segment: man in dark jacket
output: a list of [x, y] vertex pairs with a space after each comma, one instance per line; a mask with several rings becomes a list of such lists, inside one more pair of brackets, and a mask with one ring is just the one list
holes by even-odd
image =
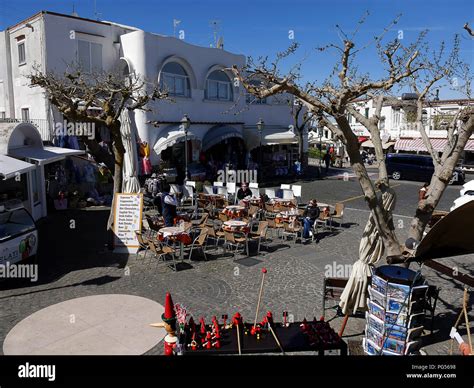
[[175, 198], [169, 193], [170, 189], [170, 185], [166, 182], [163, 186], [163, 189], [161, 197], [162, 210], [162, 214], [164, 219], [165, 227], [174, 226], [174, 219], [177, 215], [177, 203]]
[[316, 199], [312, 199], [309, 203], [305, 210], [303, 214], [304, 219], [303, 221], [304, 223], [303, 238], [308, 238], [310, 237], [309, 233], [320, 214], [320, 210], [317, 204], [317, 203]]
[[248, 184], [247, 183], [243, 183], [242, 182], [241, 187], [237, 192], [237, 196], [238, 200], [241, 200], [247, 197], [252, 196], [252, 191], [248, 188]]

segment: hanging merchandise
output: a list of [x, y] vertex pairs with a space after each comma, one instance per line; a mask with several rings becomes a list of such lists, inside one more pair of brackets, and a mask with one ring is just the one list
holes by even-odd
[[150, 175], [152, 171], [152, 167], [151, 162], [149, 159], [150, 153], [150, 148], [148, 143], [147, 142], [143, 142], [142, 144], [143, 148], [143, 152], [144, 156], [143, 157], [142, 164], [143, 174], [146, 175]]
[[78, 150], [80, 149], [77, 137], [75, 136], [69, 136], [68, 140], [68, 144], [69, 148]]

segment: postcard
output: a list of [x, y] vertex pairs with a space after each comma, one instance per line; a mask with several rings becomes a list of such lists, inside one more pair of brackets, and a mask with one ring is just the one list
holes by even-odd
[[387, 307], [387, 311], [399, 314], [398, 313], [406, 315], [408, 314], [408, 307], [406, 304], [406, 302], [395, 299], [388, 299]]
[[388, 324], [396, 325], [406, 327], [407, 323], [407, 315], [403, 314], [394, 313], [390, 312], [386, 312], [385, 317], [385, 322]]
[[383, 347], [384, 350], [388, 350], [395, 353], [400, 354], [404, 354], [405, 346], [405, 342], [403, 341], [398, 341], [387, 337], [385, 340]]
[[405, 327], [397, 325], [391, 324], [387, 324], [385, 327], [385, 337], [400, 341], [405, 341], [407, 337], [407, 330]]
[[385, 333], [384, 332], [384, 321], [378, 318], [371, 314], [368, 314], [367, 325], [370, 328], [375, 330], [381, 334]]
[[372, 288], [384, 295], [386, 294], [387, 288], [387, 281], [380, 277], [376, 275], [375, 275], [373, 276], [372, 277], [372, 283], [371, 281]]
[[400, 300], [402, 301], [409, 300], [408, 298], [410, 294], [410, 286], [394, 283], [388, 283], [387, 290], [387, 298], [392, 299]]
[[378, 349], [382, 348], [383, 342], [383, 335], [380, 333], [374, 330], [370, 327], [366, 326], [366, 336], [367, 340], [371, 341], [376, 347]]
[[385, 319], [385, 309], [376, 303], [372, 301], [370, 301], [368, 305], [370, 313], [380, 319], [383, 320]]
[[368, 288], [370, 300], [375, 302], [379, 304], [381, 306], [385, 308], [386, 304], [386, 296], [375, 289], [371, 287]]
[[379, 352], [373, 344], [372, 344], [364, 338], [363, 341], [363, 347], [367, 355], [378, 355]]

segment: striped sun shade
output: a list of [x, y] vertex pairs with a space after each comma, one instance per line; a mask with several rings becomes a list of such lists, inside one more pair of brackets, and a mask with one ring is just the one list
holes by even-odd
[[[398, 139], [394, 146], [395, 150], [404, 151], [427, 152], [427, 148], [426, 148], [422, 139], [418, 138], [419, 139]], [[430, 141], [432, 145], [434, 150], [438, 152], [442, 152], [447, 144], [447, 139], [441, 139], [432, 138]], [[474, 140], [468, 140], [465, 147], [465, 151], [474, 151]]]

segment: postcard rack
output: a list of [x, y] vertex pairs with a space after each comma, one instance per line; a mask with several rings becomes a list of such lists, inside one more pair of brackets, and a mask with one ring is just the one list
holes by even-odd
[[425, 300], [428, 286], [420, 273], [402, 267], [386, 265], [377, 268], [373, 273], [367, 303], [365, 338], [362, 340], [365, 353], [369, 355], [403, 355], [412, 354], [418, 350], [421, 344], [420, 338], [423, 331]]

